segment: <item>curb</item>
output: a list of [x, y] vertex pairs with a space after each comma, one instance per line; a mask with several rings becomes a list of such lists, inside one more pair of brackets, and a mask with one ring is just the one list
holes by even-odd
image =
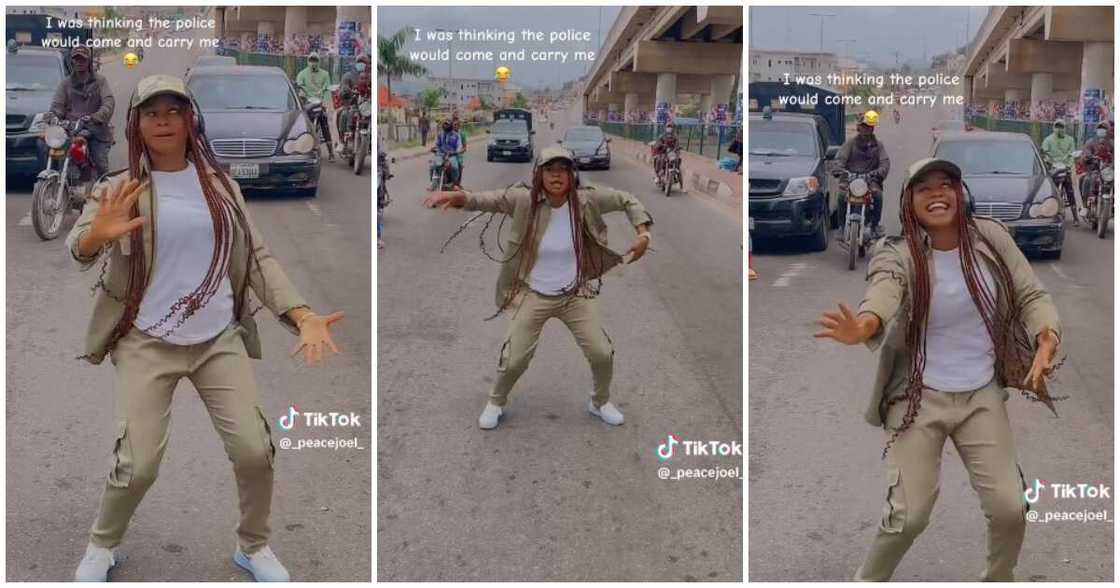
[[[685, 184], [691, 194], [693, 188], [699, 193], [722, 204], [741, 210], [742, 204], [742, 198], [741, 191], [737, 192], [733, 187], [721, 179], [696, 171], [690, 171], [687, 166], [683, 168]], [[648, 149], [640, 149], [635, 153], [631, 147], [624, 147], [620, 149], [630, 157], [648, 166], [652, 166], [652, 156], [648, 153]]]

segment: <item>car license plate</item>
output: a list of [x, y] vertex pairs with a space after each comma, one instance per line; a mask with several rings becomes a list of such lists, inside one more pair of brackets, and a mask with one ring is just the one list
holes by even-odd
[[503, 150], [502, 153], [503, 156], [507, 156], [507, 157], [512, 155], [512, 152], [509, 150]]
[[230, 176], [235, 179], [256, 179], [260, 177], [260, 168], [258, 163], [234, 163], [230, 165]]
[[591, 162], [591, 158], [589, 157], [583, 157], [579, 158], [579, 160], [580, 163], [589, 163]]

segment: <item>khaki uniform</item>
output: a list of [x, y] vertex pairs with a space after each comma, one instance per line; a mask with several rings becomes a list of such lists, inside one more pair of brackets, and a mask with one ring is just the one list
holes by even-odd
[[[534, 242], [521, 243], [531, 215], [531, 191], [523, 185], [507, 189], [468, 194], [464, 209], [507, 214], [512, 218], [506, 250], [511, 257], [503, 263], [496, 288], [496, 304], [501, 308], [513, 288], [517, 293], [511, 305], [512, 311], [510, 326], [499, 356], [498, 374], [489, 401], [498, 406], [504, 406], [514, 385], [533, 357], [543, 325], [552, 317], [561, 319], [572, 333], [591, 366], [595, 388], [593, 402], [597, 408], [607, 402], [613, 367], [613, 346], [602, 324], [595, 293], [586, 284], [576, 297], [548, 296], [531, 291], [527, 284], [544, 233], [551, 217], [552, 209], [544, 195], [538, 196], [542, 201], [538, 207]], [[622, 256], [608, 248], [607, 227], [601, 215], [621, 210], [626, 213], [632, 226], [652, 225], [652, 218], [637, 199], [627, 192], [588, 186], [579, 188], [576, 195], [583, 219], [582, 234], [585, 243], [583, 263], [589, 280], [598, 278], [622, 262]], [[523, 254], [531, 256], [519, 273]]]
[[[115, 371], [115, 401], [116, 433], [110, 469], [97, 519], [91, 531], [91, 543], [110, 549], [120, 543], [134, 510], [154, 480], [167, 442], [172, 392], [180, 378], [189, 378], [198, 390], [225, 445], [237, 478], [242, 519], [237, 531], [243, 552], [251, 554], [268, 543], [274, 449], [271, 444], [268, 420], [260, 408], [249, 358], [261, 358], [260, 342], [255, 321], [250, 314], [248, 295], [250, 289], [290, 332], [298, 334], [297, 328], [284, 314], [306, 304], [267, 249], [257, 229], [248, 220], [258, 264], [248, 265], [247, 237], [235, 222], [229, 275], [234, 295], [233, 323], [214, 340], [181, 347], [147, 335], [134, 328], [118, 341], [111, 358]], [[97, 288], [92, 315], [85, 334], [84, 359], [99, 365], [105, 357], [113, 328], [123, 315], [129, 269], [130, 243], [127, 236], [106, 245], [110, 250], [103, 288]], [[106, 189], [114, 191], [129, 178], [123, 173], [96, 187], [66, 241], [72, 255], [84, 272], [96, 263], [97, 257], [83, 258], [77, 249], [80, 239], [89, 229]], [[160, 258], [154, 248], [158, 199], [153, 184], [138, 196], [139, 214], [147, 219], [141, 230], [149, 281]], [[238, 185], [229, 179], [233, 192], [227, 192], [217, 178], [220, 172], [206, 168], [219, 193], [249, 215]]]
[[[856, 580], [887, 580], [915, 538], [925, 528], [938, 493], [940, 460], [945, 439], [952, 439], [968, 471], [973, 488], [978, 492], [989, 529], [989, 555], [984, 580], [1012, 580], [1025, 529], [1025, 482], [1016, 454], [1004, 403], [1009, 397], [1006, 387], [1017, 387], [1031, 366], [1005, 365], [990, 384], [972, 392], [950, 393], [925, 388], [916, 421], [895, 440], [888, 453], [886, 503], [876, 538], [862, 566], [856, 573]], [[899, 401], [885, 409], [889, 399], [904, 396], [913, 363], [905, 338], [911, 308], [909, 290], [913, 269], [907, 243], [901, 239], [887, 239], [880, 244], [868, 269], [869, 288], [859, 310], [876, 314], [882, 320], [882, 328], [867, 344], [873, 351], [882, 346], [877, 376], [865, 417], [869, 424], [886, 428], [888, 433], [900, 426], [907, 402]], [[982, 261], [993, 269], [997, 254], [1010, 270], [1014, 292], [1006, 292], [998, 281], [997, 303], [1005, 308], [1013, 302], [1021, 309], [1021, 323], [1034, 346], [1038, 335], [1048, 329], [1061, 336], [1060, 324], [1051, 296], [1044, 290], [1006, 228], [997, 221], [976, 216], [976, 225], [991, 247], [978, 238], [975, 246]], [[934, 267], [928, 235], [920, 235], [931, 273]]]

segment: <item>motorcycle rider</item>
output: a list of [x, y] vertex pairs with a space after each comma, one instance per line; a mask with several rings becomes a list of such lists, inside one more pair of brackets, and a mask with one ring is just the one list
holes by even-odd
[[857, 128], [858, 134], [844, 143], [836, 157], [838, 168], [855, 173], [871, 173], [868, 183], [872, 191], [873, 203], [867, 217], [869, 229], [876, 240], [884, 235], [880, 223], [883, 204], [882, 187], [890, 169], [890, 161], [884, 142], [873, 133], [880, 117], [875, 110], [868, 110], [861, 115]]
[[[1065, 122], [1061, 119], [1057, 119], [1053, 125], [1053, 132], [1044, 139], [1041, 145], [1043, 160], [1047, 165], [1048, 169], [1055, 164], [1064, 164], [1072, 174], [1074, 159], [1072, 154], [1076, 146], [1075, 138], [1065, 133]], [[1066, 202], [1072, 204], [1068, 207], [1072, 210], [1074, 227], [1080, 225], [1077, 202], [1074, 195], [1071, 181], [1065, 184], [1065, 192]]]
[[[111, 121], [115, 106], [115, 101], [109, 84], [104, 76], [93, 71], [93, 56], [90, 47], [80, 46], [73, 49], [70, 57], [73, 68], [73, 73], [58, 84], [49, 111], [55, 118], [73, 121], [81, 120], [87, 135], [87, 143], [91, 160], [98, 176], [105, 174], [109, 167], [109, 151], [113, 141]], [[47, 154], [45, 140], [40, 140], [39, 145], [44, 161]]]
[[311, 52], [307, 59], [308, 65], [297, 74], [296, 81], [297, 86], [301, 88], [308, 98], [317, 98], [321, 100], [324, 108], [319, 117], [318, 123], [324, 134], [329, 156], [329, 161], [334, 161], [334, 149], [329, 126], [325, 112], [326, 104], [330, 103], [330, 95], [329, 88], [331, 81], [329, 72], [320, 68], [320, 57], [317, 52]]
[[901, 115], [900, 112], [896, 105], [893, 109], [893, 116], [895, 124], [899, 124], [901, 119]]
[[457, 115], [453, 117], [452, 124], [452, 129], [459, 137], [460, 149], [456, 157], [458, 168], [458, 181], [457, 183], [461, 185], [463, 181], [465, 152], [467, 147], [466, 136], [461, 130], [461, 122]]
[[1090, 188], [1088, 183], [1090, 178], [1090, 172], [1112, 163], [1114, 150], [1113, 141], [1110, 136], [1111, 126], [1107, 121], [1101, 121], [1096, 125], [1094, 137], [1087, 141], [1083, 147], [1081, 155], [1077, 162], [1080, 178], [1079, 185], [1083, 203]]
[[[340, 86], [340, 94], [344, 107], [340, 111], [337, 123], [341, 140], [341, 135], [347, 131], [350, 117], [350, 109], [345, 106], [357, 106], [363, 98], [369, 99], [370, 93], [370, 86], [369, 69], [370, 59], [368, 55], [362, 55], [357, 58], [353, 70], [343, 76]], [[339, 148], [344, 149], [345, 145]]]
[[656, 181], [664, 167], [665, 163], [665, 155], [671, 151], [675, 151], [679, 149], [679, 140], [675, 133], [675, 126], [670, 120], [665, 126], [663, 132], [658, 138], [654, 146], [654, 181]]
[[451, 167], [452, 175], [450, 179], [452, 185], [456, 186], [460, 185], [459, 172], [458, 155], [461, 151], [462, 147], [460, 136], [454, 129], [451, 121], [445, 119], [441, 126], [442, 130], [436, 141], [436, 145], [430, 151], [439, 154], [448, 154]]

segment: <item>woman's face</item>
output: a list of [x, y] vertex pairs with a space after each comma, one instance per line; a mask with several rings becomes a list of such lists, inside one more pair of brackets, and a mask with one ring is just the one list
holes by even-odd
[[952, 226], [956, 221], [959, 205], [953, 182], [949, 175], [941, 171], [933, 171], [926, 174], [914, 183], [912, 187], [912, 205], [919, 224], [928, 230]]
[[542, 169], [542, 177], [545, 191], [552, 196], [560, 196], [568, 193], [571, 186], [571, 169], [570, 164], [562, 160], [556, 160], [545, 165]]
[[161, 95], [148, 100], [139, 107], [139, 125], [142, 138], [149, 151], [165, 156], [176, 156], [185, 155], [187, 143], [189, 138], [185, 118], [186, 107], [181, 100], [169, 95]]

